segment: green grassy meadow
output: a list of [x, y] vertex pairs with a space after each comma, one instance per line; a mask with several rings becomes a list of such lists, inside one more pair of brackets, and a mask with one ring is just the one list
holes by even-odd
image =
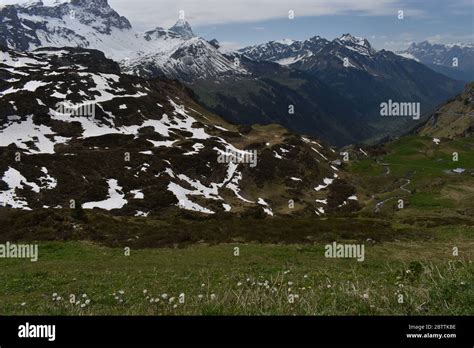
[[[351, 179], [365, 198], [366, 210], [373, 210], [376, 202], [392, 197], [397, 198], [389, 204], [384, 205], [384, 209], [402, 218], [408, 215], [419, 217], [426, 215], [447, 216], [456, 216], [462, 219], [474, 216], [474, 142], [474, 137], [452, 140], [442, 139], [440, 144], [436, 145], [431, 137], [422, 137], [413, 136], [400, 138], [386, 146], [387, 154], [374, 158], [364, 158], [350, 163], [348, 169], [351, 174]], [[395, 209], [396, 201], [400, 198], [404, 200], [405, 206], [403, 210]], [[457, 168], [465, 169], [465, 173], [459, 174], [451, 172]], [[400, 188], [402, 187], [411, 192], [411, 194]], [[454, 161], [454, 152], [458, 158]]]
[[[465, 237], [474, 231], [460, 229], [449, 238], [436, 238], [432, 241], [387, 242], [366, 247], [364, 263], [351, 259], [332, 259], [324, 257], [324, 245], [275, 245], [247, 244], [197, 245], [182, 249], [159, 249], [131, 250], [130, 256], [125, 256], [124, 249], [104, 247], [85, 242], [48, 242], [40, 244], [40, 260], [35, 263], [25, 260], [1, 260], [3, 270], [0, 275], [0, 313], [7, 315], [387, 315], [474, 315], [474, 269], [472, 263], [473, 240]], [[459, 248], [459, 256], [452, 256], [453, 245]], [[71, 304], [71, 294], [76, 296]], [[234, 254], [238, 247], [239, 255]]]

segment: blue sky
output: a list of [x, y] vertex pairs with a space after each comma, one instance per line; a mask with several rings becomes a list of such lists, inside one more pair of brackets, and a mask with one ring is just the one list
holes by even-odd
[[196, 33], [207, 38], [216, 38], [220, 41], [226, 42], [229, 46], [242, 46], [285, 38], [296, 39], [304, 39], [317, 35], [330, 39], [334, 39], [344, 33], [348, 33], [367, 38], [376, 49], [398, 50], [406, 48], [411, 42], [418, 42], [426, 40], [438, 43], [453, 43], [457, 42], [474, 43], [474, 1], [460, 1], [422, 0], [420, 1], [397, 1], [399, 9], [404, 11], [404, 20], [398, 19], [398, 10], [389, 13], [373, 14], [356, 11], [349, 11], [334, 14], [307, 16], [295, 14], [295, 19], [279, 18], [248, 23], [235, 23], [199, 26], [195, 29]]
[[[128, 18], [137, 30], [148, 30], [158, 27], [170, 27], [177, 19], [180, 11], [184, 11], [185, 16], [197, 34], [207, 39], [217, 38], [226, 48], [236, 48], [248, 45], [287, 38], [294, 39], [304, 39], [317, 35], [330, 39], [337, 37], [344, 33], [349, 33], [367, 38], [376, 49], [403, 50], [412, 42], [428, 41], [443, 43], [453, 43], [457, 42], [474, 43], [474, 0], [109, 0], [109, 4], [121, 14]], [[0, 0], [0, 4], [23, 2], [25, 0]], [[289, 10], [294, 11], [295, 19], [288, 19]], [[398, 19], [398, 11], [403, 11], [404, 19]], [[46, 4], [54, 0], [43, 0]]]
[[413, 18], [407, 17], [402, 21], [393, 16], [366, 16], [333, 15], [329, 16], [295, 18], [294, 22], [280, 19], [269, 20], [256, 23], [237, 23], [207, 26], [201, 26], [194, 29], [196, 33], [207, 38], [215, 38], [232, 46], [241, 46], [286, 38], [295, 39], [305, 39], [317, 35], [329, 39], [338, 38], [341, 34], [348, 33], [367, 38], [375, 48], [380, 49], [398, 50], [406, 47], [412, 42], [418, 42], [426, 40], [433, 42], [449, 43], [460, 42], [474, 42], [472, 26], [472, 16], [460, 16], [455, 20], [449, 21], [444, 18], [429, 17], [425, 18]]

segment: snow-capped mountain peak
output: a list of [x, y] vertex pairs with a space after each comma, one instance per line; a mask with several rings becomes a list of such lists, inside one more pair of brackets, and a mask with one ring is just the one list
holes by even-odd
[[178, 34], [182, 37], [186, 39], [190, 39], [194, 37], [196, 37], [195, 36], [190, 25], [187, 21], [183, 19], [179, 19], [174, 26], [172, 26], [169, 30]]
[[372, 47], [369, 42], [369, 41], [364, 38], [351, 35], [351, 34], [347, 33], [336, 39], [334, 41], [357, 53], [365, 55], [373, 55], [376, 51]]
[[180, 38], [176, 39], [165, 37], [163, 40], [163, 46], [159, 49], [137, 58], [128, 62], [123, 67], [124, 71], [141, 76], [164, 76], [180, 79], [184, 81], [191, 81], [197, 79], [202, 79], [211, 78], [218, 79], [225, 76], [245, 75], [249, 73], [233, 60], [226, 57], [214, 46], [203, 38], [197, 37], [193, 37], [187, 40]]
[[289, 65], [306, 59], [307, 58], [312, 56], [321, 50], [321, 49], [330, 42], [318, 36], [302, 41], [287, 39], [279, 40], [244, 48], [238, 51], [240, 53], [253, 60], [260, 61], [270, 61], [278, 63], [282, 65]]
[[331, 49], [330, 53], [343, 50], [347, 52], [342, 53], [337, 53], [338, 57], [348, 55], [347, 49], [359, 55], [368, 57], [372, 57], [376, 52], [367, 40], [363, 38], [354, 36], [350, 34], [344, 34], [331, 42], [319, 36], [315, 36], [309, 39], [302, 41], [289, 40], [289, 39], [274, 41], [241, 49], [239, 52], [254, 60], [262, 60], [275, 62], [283, 65], [300, 64], [320, 53], [323, 49], [329, 45]]
[[30, 3], [26, 5], [8, 5], [0, 8], [0, 44], [9, 48], [24, 51], [30, 51], [43, 47], [77, 47], [101, 50], [109, 58], [121, 63], [125, 71], [137, 73], [137, 66], [144, 75], [151, 71], [174, 78], [202, 78], [213, 76], [242, 74], [247, 72], [233, 61], [226, 58], [216, 47], [205, 40], [195, 36], [189, 23], [183, 19], [178, 20], [169, 30], [159, 27], [143, 33], [135, 31], [129, 21], [110, 7], [107, 0], [73, 0], [48, 6], [40, 2]]
[[370, 44], [368, 44], [367, 40], [361, 37], [354, 36], [349, 33], [347, 33], [342, 35], [337, 39], [337, 40], [341, 42], [354, 44], [362, 46], [366, 46], [366, 45], [370, 46]]
[[131, 24], [126, 18], [121, 16], [109, 6], [107, 0], [72, 0], [72, 1], [47, 6], [40, 2], [31, 2], [24, 5], [7, 5], [0, 8], [0, 44], [14, 49], [25, 50], [33, 50], [39, 47], [52, 46], [58, 47], [71, 46], [101, 48], [113, 45], [116, 47], [120, 45], [112, 41], [118, 41], [123, 33], [131, 30]]

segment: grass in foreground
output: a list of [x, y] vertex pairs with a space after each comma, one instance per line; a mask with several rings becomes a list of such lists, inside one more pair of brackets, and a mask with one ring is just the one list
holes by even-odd
[[[473, 231], [462, 230], [452, 234], [450, 238], [438, 238], [434, 241], [417, 241], [389, 242], [366, 247], [364, 263], [351, 259], [329, 259], [324, 257], [324, 245], [293, 245], [229, 244], [213, 246], [197, 245], [184, 249], [162, 249], [132, 250], [130, 256], [124, 256], [124, 250], [104, 247], [82, 242], [48, 242], [40, 244], [40, 260], [36, 263], [24, 260], [0, 260], [2, 271], [0, 275], [0, 313], [4, 315], [390, 315], [474, 315], [474, 271], [470, 253], [474, 248], [474, 241], [466, 237]], [[452, 246], [459, 246], [459, 257], [452, 256]], [[70, 294], [75, 294], [74, 304], [70, 303]], [[240, 256], [234, 256], [235, 247], [239, 248]], [[444, 229], [439, 235], [447, 234]]]

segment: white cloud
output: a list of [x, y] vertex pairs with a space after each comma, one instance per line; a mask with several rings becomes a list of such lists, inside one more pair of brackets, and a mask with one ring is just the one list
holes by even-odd
[[435, 34], [435, 35], [428, 37], [426, 40], [433, 44], [437, 44], [442, 43], [442, 44], [449, 43], [459, 43], [474, 42], [474, 34], [463, 35], [441, 34]]
[[[145, 24], [156, 26], [168, 27], [174, 24], [180, 10], [184, 10], [187, 18], [193, 26], [207, 25], [228, 23], [255, 22], [280, 18], [288, 18], [288, 11], [293, 10], [296, 18], [306, 16], [318, 16], [351, 13], [365, 15], [396, 15], [400, 8], [397, 4], [398, 0], [296, 0], [289, 1], [285, 0], [233, 0], [229, 1], [219, 0], [161, 0], [157, 1], [143, 0], [110, 0], [110, 4], [120, 12], [126, 14], [131, 21], [141, 27]], [[412, 10], [411, 14], [416, 15], [419, 11]]]
[[[400, 0], [291, 0], [195, 0], [109, 0], [109, 4], [121, 14], [125, 16], [139, 29], [151, 29], [158, 26], [165, 27], [170, 27], [176, 22], [180, 10], [184, 10], [188, 21], [195, 27], [207, 25], [230, 23], [254, 22], [282, 18], [288, 18], [288, 12], [292, 9], [295, 13], [295, 18], [307, 16], [318, 16], [340, 14], [369, 15], [396, 15], [399, 9], [406, 9], [399, 5]], [[25, 2], [28, 0], [0, 0], [0, 4]], [[410, 14], [415, 15], [422, 13], [417, 10], [412, 10]], [[44, 0], [45, 4], [50, 4], [54, 0]]]

